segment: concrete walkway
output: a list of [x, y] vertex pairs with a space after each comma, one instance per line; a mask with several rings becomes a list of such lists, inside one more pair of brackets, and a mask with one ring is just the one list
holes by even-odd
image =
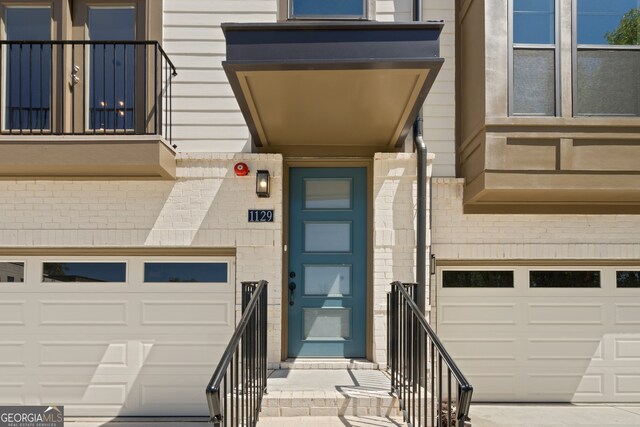
[[[471, 417], [473, 427], [620, 427], [640, 427], [640, 404], [597, 405], [575, 404], [476, 404], [472, 405]], [[403, 426], [401, 419], [390, 417], [364, 416], [307, 416], [303, 417], [261, 417], [257, 427], [396, 427]], [[91, 418], [67, 418], [64, 424], [69, 427], [204, 427], [209, 425], [206, 418], [136, 418], [121, 419]]]
[[577, 404], [482, 404], [474, 403], [471, 408], [471, 419], [473, 427], [561, 427], [569, 426], [573, 427], [590, 426], [606, 427], [615, 426], [640, 427], [640, 404], [617, 404], [607, 405]]

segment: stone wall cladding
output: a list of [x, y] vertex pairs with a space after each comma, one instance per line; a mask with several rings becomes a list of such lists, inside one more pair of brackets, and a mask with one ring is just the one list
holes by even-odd
[[[415, 153], [375, 153], [373, 170], [373, 206], [374, 210], [373, 227], [373, 302], [373, 326], [374, 330], [373, 345], [374, 362], [385, 364], [387, 355], [386, 341], [387, 325], [386, 317], [387, 307], [386, 293], [390, 290], [390, 283], [394, 281], [411, 282], [415, 281], [416, 210], [416, 168], [417, 162]], [[431, 163], [434, 156], [429, 154], [427, 176], [431, 175]], [[427, 245], [429, 245], [429, 235], [427, 235]]]
[[[236, 248], [236, 284], [238, 289], [241, 281], [264, 279], [269, 282], [269, 363], [277, 363], [280, 359], [281, 328], [282, 202], [282, 156], [274, 154], [213, 153], [187, 153], [178, 155], [176, 181], [0, 181], [0, 247], [49, 248], [53, 247], [124, 248], [192, 247], [209, 248]], [[255, 193], [255, 172], [259, 169], [269, 170], [271, 177], [271, 198], [258, 198]], [[247, 209], [275, 209], [274, 223], [247, 223]], [[236, 162], [245, 162], [251, 170], [250, 176], [236, 177], [232, 169]]]

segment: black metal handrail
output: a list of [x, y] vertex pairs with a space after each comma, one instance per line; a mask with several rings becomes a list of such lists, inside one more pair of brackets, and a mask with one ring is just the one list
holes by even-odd
[[267, 377], [267, 282], [263, 280], [257, 282], [242, 282], [242, 317], [224, 352], [206, 389], [206, 395], [209, 408], [210, 420], [216, 426], [253, 426], [257, 423], [263, 396], [266, 391]]
[[[463, 426], [468, 420], [473, 388], [449, 354], [419, 309], [414, 299], [417, 285], [393, 282], [387, 296], [388, 336], [388, 362], [391, 373], [391, 383], [392, 391], [398, 397], [405, 421], [411, 426]], [[453, 390], [452, 377], [455, 381], [455, 395]], [[443, 368], [447, 370], [443, 377]]]
[[160, 135], [172, 143], [172, 82], [177, 73], [175, 66], [157, 41], [71, 40], [39, 41], [12, 41], [2, 40], [0, 44], [0, 67], [5, 84], [0, 89], [1, 132], [5, 134], [50, 135], [111, 135], [118, 134], [141, 135]]

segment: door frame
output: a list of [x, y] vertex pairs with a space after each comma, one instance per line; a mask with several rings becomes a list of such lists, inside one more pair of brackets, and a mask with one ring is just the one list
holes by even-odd
[[289, 191], [290, 169], [295, 167], [312, 168], [366, 168], [366, 174], [366, 295], [366, 309], [365, 356], [367, 360], [373, 360], [373, 218], [373, 158], [285, 158], [283, 162], [283, 226], [281, 302], [282, 306], [281, 317], [281, 360], [285, 361], [288, 357], [288, 315], [289, 307], [288, 302], [289, 240]]
[[[133, 7], [135, 11], [135, 41], [158, 41], [161, 45], [163, 41], [163, 9], [157, 7], [157, 0], [76, 0], [70, 10], [72, 24], [70, 28], [72, 39], [79, 40], [89, 40], [88, 27], [88, 7], [97, 7], [114, 8], [121, 7]], [[125, 133], [133, 131], [138, 134], [145, 134], [150, 121], [155, 120], [156, 106], [161, 96], [162, 78], [158, 78], [156, 89], [159, 98], [154, 100], [154, 85], [152, 80], [147, 78], [155, 65], [151, 47], [147, 50], [139, 48], [135, 55], [137, 63], [143, 64], [146, 60], [146, 67], [136, 67], [135, 72], [135, 82], [136, 94], [134, 98], [134, 128], [116, 132]], [[65, 117], [69, 117], [66, 126], [71, 127], [71, 102], [83, 107], [75, 110], [75, 129], [71, 130], [78, 133], [93, 132], [91, 128], [83, 129], [83, 116], [87, 114], [89, 90], [86, 89], [87, 100], [83, 100], [83, 91], [80, 85], [74, 100], [69, 90]], [[82, 63], [82, 72], [81, 85], [89, 82], [89, 71], [88, 63], [83, 62], [82, 49], [76, 49], [75, 63]], [[161, 119], [155, 131], [160, 132], [162, 125]], [[146, 101], [143, 94], [146, 85]], [[71, 61], [71, 56], [68, 52], [68, 60]], [[147, 111], [144, 111], [145, 101]], [[145, 51], [147, 55], [145, 60]]]

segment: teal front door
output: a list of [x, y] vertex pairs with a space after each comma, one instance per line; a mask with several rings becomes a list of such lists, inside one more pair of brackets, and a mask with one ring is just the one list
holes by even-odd
[[287, 287], [288, 295], [288, 357], [366, 357], [366, 247], [367, 243], [366, 206], [366, 168], [291, 168], [290, 172], [289, 263]]

